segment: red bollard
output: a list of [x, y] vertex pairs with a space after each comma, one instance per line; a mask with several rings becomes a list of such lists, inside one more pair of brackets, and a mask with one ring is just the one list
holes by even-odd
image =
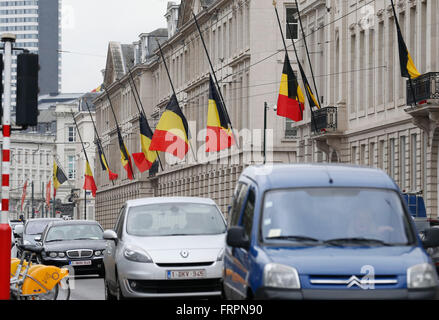
[[0, 300], [10, 300], [10, 277], [11, 243], [11, 229], [9, 224], [0, 224]]

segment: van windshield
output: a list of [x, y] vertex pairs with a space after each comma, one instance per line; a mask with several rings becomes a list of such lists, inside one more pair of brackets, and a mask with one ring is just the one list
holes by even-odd
[[163, 236], [180, 235], [184, 236], [189, 235], [211, 235], [225, 233], [226, 227], [221, 213], [216, 206], [203, 204], [191, 203], [164, 203], [160, 204], [155, 204], [133, 207], [129, 209], [126, 228], [128, 234], [138, 236]]
[[382, 245], [403, 245], [412, 242], [412, 234], [408, 223], [404, 215], [404, 211], [398, 194], [394, 191], [381, 189], [347, 188], [307, 188], [303, 189], [274, 190], [265, 193], [262, 222], [262, 232], [263, 240], [268, 242], [281, 240], [290, 241], [305, 241], [317, 243], [327, 243], [344, 245], [352, 243]]

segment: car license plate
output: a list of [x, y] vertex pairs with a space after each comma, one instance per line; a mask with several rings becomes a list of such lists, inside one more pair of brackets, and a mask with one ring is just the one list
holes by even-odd
[[178, 270], [180, 271], [172, 270], [168, 270], [167, 273], [167, 279], [190, 279], [205, 278], [206, 276], [206, 270], [202, 269], [198, 269], [200, 270]]
[[91, 260], [84, 260], [80, 261], [70, 261], [70, 263], [69, 264], [73, 266], [77, 266], [92, 265]]

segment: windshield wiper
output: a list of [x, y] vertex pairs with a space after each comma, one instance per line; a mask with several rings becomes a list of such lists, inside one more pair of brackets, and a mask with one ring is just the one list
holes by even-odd
[[59, 241], [63, 241], [66, 239], [53, 239], [51, 240], [46, 240], [46, 243], [51, 242]]
[[386, 246], [392, 246], [392, 244], [390, 244], [378, 239], [367, 238], [357, 237], [352, 237], [350, 238], [339, 238], [331, 239], [323, 241], [325, 244], [335, 245], [339, 245], [351, 243], [360, 244], [376, 244]]
[[84, 237], [82, 238], [75, 238], [71, 240], [99, 240], [91, 237]]
[[321, 242], [321, 240], [314, 238], [305, 236], [295, 235], [280, 235], [282, 236], [267, 237], [264, 239], [271, 240], [284, 240], [299, 241], [304, 242], [308, 241], [315, 242]]

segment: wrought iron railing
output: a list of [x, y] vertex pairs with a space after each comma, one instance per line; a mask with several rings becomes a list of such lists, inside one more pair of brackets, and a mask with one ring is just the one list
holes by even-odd
[[429, 99], [439, 99], [439, 72], [431, 72], [424, 74], [417, 78], [412, 80], [407, 80], [407, 105], [412, 105], [414, 102], [414, 95], [416, 98], [416, 102], [419, 103], [423, 102]]
[[311, 120], [311, 129], [314, 134], [318, 134], [328, 132], [333, 132], [337, 130], [337, 107], [328, 106], [317, 110], [313, 112], [313, 116]]

